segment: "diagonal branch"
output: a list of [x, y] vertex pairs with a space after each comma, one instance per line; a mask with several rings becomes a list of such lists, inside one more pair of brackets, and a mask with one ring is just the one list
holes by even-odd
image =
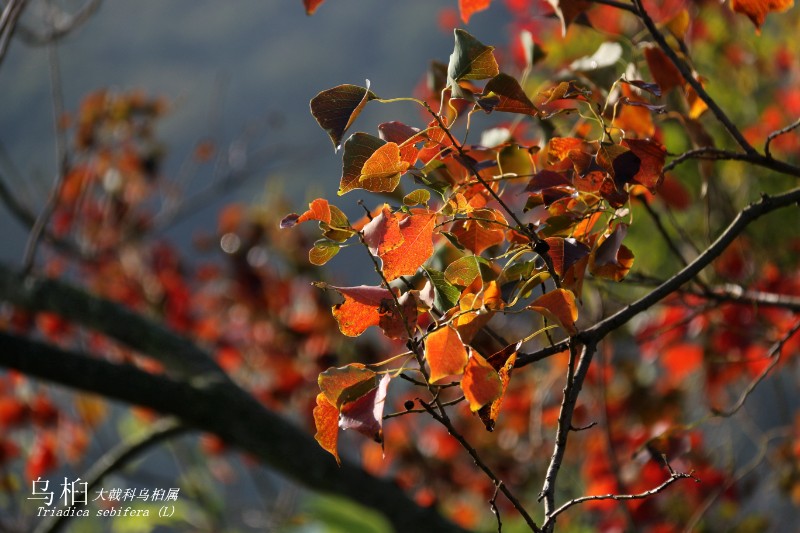
[[463, 529], [446, 520], [433, 509], [419, 507], [392, 481], [375, 478], [346, 460], [339, 466], [309, 435], [281, 416], [267, 409], [249, 394], [230, 382], [189, 383], [147, 373], [131, 365], [111, 363], [0, 331], [0, 366], [19, 371], [33, 377], [100, 394], [106, 397], [153, 409], [164, 414], [176, 416], [189, 427], [216, 434], [229, 443], [252, 454], [277, 471], [312, 489], [343, 496], [384, 513], [398, 531], [465, 533]]

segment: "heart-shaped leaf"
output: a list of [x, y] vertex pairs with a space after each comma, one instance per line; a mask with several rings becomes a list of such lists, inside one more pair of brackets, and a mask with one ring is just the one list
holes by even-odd
[[367, 88], [349, 84], [344, 84], [318, 93], [310, 102], [311, 113], [322, 129], [326, 131], [331, 139], [336, 150], [340, 148], [342, 137], [358, 116], [368, 101], [379, 98]]
[[491, 78], [499, 74], [499, 68], [493, 54], [494, 47], [484, 45], [474, 37], [464, 30], [455, 28], [455, 46], [449, 62], [447, 71], [448, 85], [452, 88], [457, 87], [457, 82], [463, 80], [478, 80]]

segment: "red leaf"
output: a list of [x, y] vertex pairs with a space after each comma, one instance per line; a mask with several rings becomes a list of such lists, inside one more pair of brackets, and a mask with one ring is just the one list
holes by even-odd
[[684, 80], [680, 72], [662, 50], [656, 46], [652, 46], [644, 48], [644, 54], [652, 77], [661, 89], [663, 94], [668, 93], [672, 88], [683, 86]]
[[342, 367], [336, 368], [332, 367], [318, 375], [318, 382], [320, 389], [330, 403], [337, 409], [341, 409], [344, 404], [355, 401], [376, 387], [378, 379], [376, 373], [358, 362]]
[[758, 32], [763, 24], [768, 13], [777, 11], [778, 12], [786, 11], [794, 5], [794, 0], [731, 0], [731, 8], [736, 12], [746, 15], [755, 25]]
[[383, 273], [389, 282], [403, 275], [413, 275], [421, 265], [433, 255], [433, 234], [436, 218], [434, 213], [421, 209], [413, 209], [411, 214], [399, 221], [400, 232], [404, 238], [401, 245], [387, 251], [381, 256]]
[[685, 343], [671, 346], [661, 354], [661, 363], [667, 371], [667, 377], [669, 382], [675, 385], [680, 385], [685, 379], [699, 371], [703, 362], [703, 349], [699, 345]]
[[467, 24], [472, 15], [477, 12], [482, 11], [487, 9], [491, 3], [491, 0], [457, 0], [462, 21]]
[[303, 0], [303, 2], [307, 15], [313, 15], [317, 9], [325, 0]]
[[383, 442], [382, 426], [384, 409], [388, 385], [391, 378], [386, 373], [380, 380], [376, 387], [354, 401], [346, 404], [342, 408], [338, 423], [341, 430], [354, 429], [359, 432], [379, 443]]
[[461, 383], [461, 387], [468, 402], [471, 411], [475, 412], [484, 406], [496, 400], [502, 395], [503, 389], [503, 383], [497, 371], [479, 354], [473, 350], [466, 366]]
[[666, 151], [664, 147], [658, 143], [652, 140], [630, 139], [623, 139], [622, 144], [628, 148], [639, 158], [640, 164], [638, 172], [633, 176], [632, 180], [648, 188], [651, 192], [655, 192], [661, 184], [664, 178], [663, 168], [666, 156]]
[[316, 430], [314, 438], [320, 445], [324, 449], [333, 455], [338, 463], [341, 464], [337, 449], [338, 437], [338, 425], [339, 413], [335, 406], [331, 404], [323, 393], [319, 393], [316, 398], [316, 405], [313, 410], [313, 414]]
[[575, 323], [578, 317], [578, 312], [575, 297], [571, 291], [564, 289], [556, 289], [541, 296], [527, 307], [536, 311], [556, 322], [571, 335], [577, 334]]
[[457, 331], [450, 326], [446, 326], [430, 333], [427, 337], [425, 343], [425, 358], [430, 367], [430, 383], [437, 383], [448, 376], [460, 374], [464, 371], [468, 358], [468, 353]]

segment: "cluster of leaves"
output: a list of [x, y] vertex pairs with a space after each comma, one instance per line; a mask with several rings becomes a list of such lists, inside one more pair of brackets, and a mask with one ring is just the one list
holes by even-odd
[[[496, 500], [500, 480], [511, 480], [527, 494], [536, 495], [547, 465], [520, 467], [547, 442], [541, 428], [563, 424], [564, 404], [558, 403], [565, 367], [570, 385], [580, 332], [598, 321], [597, 305], [617, 291], [608, 284], [632, 277], [640, 285], [663, 283], [665, 265], [685, 266], [701, 249], [692, 240], [709, 238], [690, 226], [700, 215], [724, 222], [732, 204], [746, 200], [752, 185], [742, 176], [728, 187], [717, 184], [718, 167], [704, 159], [743, 159], [718, 148], [712, 117], [721, 119], [704, 89], [711, 81], [690, 68], [710, 43], [727, 43], [731, 54], [738, 49], [718, 20], [731, 18], [717, 6], [690, 7], [683, 2], [597, 6], [589, 2], [548, 2], [557, 22], [537, 15], [543, 2], [507, 1], [521, 35], [510, 52], [524, 70], [519, 79], [501, 71], [493, 49], [460, 28], [455, 30], [455, 47], [447, 64], [433, 62], [423, 93], [414, 98], [383, 98], [368, 86], [342, 85], [319, 93], [311, 102], [311, 113], [343, 155], [339, 196], [358, 189], [390, 197], [352, 224], [341, 210], [320, 197], [304, 213], [285, 216], [282, 227], [315, 220], [323, 233], [309, 253], [309, 261], [321, 266], [350, 244], [364, 248], [380, 279], [379, 286], [341, 287], [319, 284], [344, 298], [332, 311], [342, 333], [353, 337], [376, 325], [400, 353], [378, 364], [355, 363], [321, 372], [315, 415], [318, 442], [339, 460], [339, 429], [353, 429], [388, 447], [382, 464], [368, 445], [362, 449], [365, 467], [380, 474], [390, 471], [423, 503], [439, 502], [466, 527], [480, 520], [464, 501]], [[584, 487], [564, 494], [583, 502], [591, 514], [577, 520], [609, 530], [634, 526], [669, 531], [681, 523], [698, 524], [719, 498], [734, 504], [743, 495], [733, 488], [744, 473], [724, 467], [710, 450], [699, 419], [733, 416], [762, 378], [797, 351], [797, 262], [776, 252], [774, 240], [759, 243], [739, 238], [715, 264], [714, 274], [677, 293], [639, 322], [634, 340], [639, 348], [616, 353], [607, 339], [599, 367], [591, 367], [583, 384], [587, 394], [602, 401], [579, 406], [568, 427], [604, 425], [603, 431], [579, 431], [565, 461], [580, 472]], [[796, 114], [766, 110], [739, 142], [762, 142], [787, 155], [796, 141]], [[423, 111], [421, 125], [395, 121], [378, 124], [378, 136], [360, 132], [344, 137], [366, 105], [411, 101]], [[594, 42], [591, 30], [569, 28], [576, 21], [620, 36], [631, 29], [630, 13], [654, 28], [651, 38], [632, 46], [622, 37], [602, 43], [595, 53], [572, 59], [581, 42]], [[748, 16], [759, 32], [768, 13], [788, 10], [792, 2], [732, 2], [732, 11]], [[699, 484], [687, 484], [679, 496], [647, 499], [676, 478], [676, 469], [691, 473]], [[467, 143], [475, 124], [496, 112], [512, 118], [484, 130], [476, 143]], [[789, 80], [798, 70], [794, 54], [783, 47], [779, 78]], [[463, 22], [490, 5], [491, 1], [458, 3]], [[484, 474], [468, 467], [478, 457], [491, 457], [490, 483], [479, 481]], [[666, 173], [698, 152], [699, 171]], [[547, 58], [543, 46], [558, 33], [565, 37], [560, 51]], [[669, 214], [682, 239], [674, 242], [655, 207]], [[636, 248], [645, 247], [644, 267], [632, 270]], [[412, 413], [429, 413], [432, 422], [407, 422]], [[778, 92], [791, 108], [792, 90], [778, 83]], [[402, 408], [386, 415], [387, 403], [395, 396]], [[644, 494], [620, 506], [618, 494]], [[520, 367], [537, 361], [536, 369], [519, 377]], [[481, 434], [480, 429], [499, 430], [496, 440]], [[793, 181], [776, 177], [771, 191]], [[654, 239], [661, 239], [666, 252], [654, 251]], [[409, 383], [428, 392], [427, 396], [407, 389]], [[309, 15], [323, 2], [306, 3]], [[786, 454], [786, 471], [792, 471], [792, 454]], [[764, 528], [766, 516], [750, 525]]]

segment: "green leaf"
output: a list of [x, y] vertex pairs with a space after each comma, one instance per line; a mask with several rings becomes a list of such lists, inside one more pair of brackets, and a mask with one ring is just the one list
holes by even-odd
[[436, 307], [439, 311], [444, 312], [456, 306], [461, 295], [461, 291], [447, 280], [444, 273], [435, 269], [423, 268], [430, 281], [434, 289], [435, 296], [434, 301]]
[[371, 155], [379, 148], [386, 143], [382, 140], [366, 133], [358, 132], [350, 137], [344, 144], [343, 165], [338, 194], [342, 195], [354, 189], [362, 188], [360, 181], [362, 168]]
[[309, 261], [316, 266], [321, 266], [325, 264], [336, 255], [340, 252], [340, 246], [338, 243], [324, 239], [315, 241], [314, 245], [309, 252]]
[[331, 220], [329, 225], [321, 221], [319, 225], [322, 230], [325, 237], [333, 241], [341, 243], [345, 241], [356, 233], [350, 228], [350, 224], [345, 214], [337, 206], [330, 205]]
[[336, 150], [340, 148], [343, 135], [356, 119], [368, 101], [379, 98], [366, 87], [345, 84], [320, 92], [310, 102], [311, 114], [330, 137]]
[[452, 179], [450, 172], [444, 163], [438, 159], [432, 159], [421, 171], [422, 175], [418, 180], [433, 190], [441, 196], [443, 201], [447, 202], [449, 195], [449, 191], [451, 187]]
[[423, 189], [417, 189], [406, 195], [403, 199], [403, 204], [410, 207], [421, 204], [427, 205], [427, 204], [430, 199], [430, 191]]
[[466, 287], [472, 283], [477, 277], [481, 276], [481, 263], [488, 264], [486, 260], [478, 256], [473, 255], [469, 255], [460, 258], [451, 263], [444, 271], [445, 278], [452, 284]]
[[464, 30], [458, 28], [454, 30], [455, 44], [454, 50], [450, 57], [447, 73], [448, 79], [448, 86], [455, 91], [459, 90], [456, 83], [461, 80], [479, 80], [491, 78], [499, 74], [499, 69], [493, 53], [494, 47], [484, 45]]

